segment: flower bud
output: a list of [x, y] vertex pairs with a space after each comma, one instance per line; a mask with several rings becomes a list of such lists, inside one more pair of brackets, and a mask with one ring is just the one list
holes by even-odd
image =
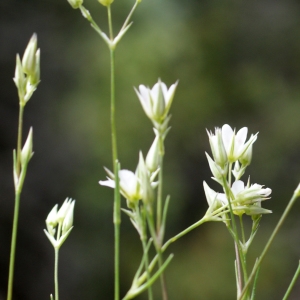
[[33, 76], [35, 72], [36, 68], [36, 61], [37, 41], [37, 35], [35, 34], [33, 34], [25, 50], [22, 60], [23, 71], [29, 76]]
[[83, 0], [68, 0], [69, 4], [73, 7], [72, 8], [76, 9], [80, 7], [83, 3]]
[[75, 200], [73, 200], [69, 206], [67, 213], [63, 222], [62, 229], [62, 234], [65, 234], [73, 225], [73, 218], [74, 210]]
[[22, 167], [26, 166], [31, 158], [33, 154], [32, 149], [33, 140], [32, 139], [32, 128], [30, 128], [28, 136], [26, 141], [22, 149], [21, 154], [21, 163]]
[[[152, 185], [151, 185], [149, 173], [144, 160], [142, 153], [140, 151], [139, 157], [138, 172], [138, 176], [141, 182], [142, 196], [143, 203], [150, 204], [153, 202], [154, 197], [154, 193]], [[149, 205], [148, 208], [150, 207]]]
[[22, 98], [23, 97], [25, 93], [26, 85], [26, 77], [25, 77], [21, 61], [19, 55], [16, 56], [16, 61], [15, 76], [13, 79], [18, 89], [19, 93], [19, 96], [20, 94]]
[[251, 144], [241, 156], [239, 159], [239, 160], [243, 166], [247, 166], [250, 165], [252, 158], [252, 154], [253, 144]]
[[63, 220], [64, 220], [66, 216], [68, 211], [71, 204], [72, 199], [66, 198], [63, 204], [59, 210], [57, 214], [57, 221], [59, 222], [63, 222]]
[[209, 135], [209, 140], [213, 156], [214, 159], [216, 164], [220, 166], [222, 170], [224, 170], [227, 164], [227, 156], [225, 148], [223, 142], [222, 136], [222, 132], [220, 128], [215, 128], [215, 134], [214, 134], [211, 132], [207, 131], [208, 137]]
[[47, 229], [50, 235], [54, 236], [55, 232], [55, 229], [54, 229], [57, 225], [57, 210], [58, 204], [56, 204], [50, 212], [47, 217], [46, 222]]
[[212, 159], [205, 151], [206, 156], [208, 160], [209, 166], [214, 177], [213, 179], [214, 179], [222, 185], [223, 183], [223, 179], [222, 181], [223, 176], [222, 172], [220, 168]]
[[114, 0], [98, 0], [98, 2], [104, 6], [106, 6], [106, 7], [111, 5]]
[[154, 140], [152, 145], [146, 157], [146, 165], [149, 171], [152, 172], [156, 171], [159, 165], [159, 136], [157, 135]]
[[40, 50], [39, 48], [36, 52], [35, 57], [35, 69], [33, 73], [30, 77], [30, 83], [33, 85], [37, 85], [40, 81]]

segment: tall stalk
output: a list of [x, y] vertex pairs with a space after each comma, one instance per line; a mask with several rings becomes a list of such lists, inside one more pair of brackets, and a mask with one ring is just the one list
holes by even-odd
[[[110, 52], [110, 70], [111, 74], [110, 78], [111, 92], [111, 126], [112, 146], [112, 150], [113, 168], [115, 176], [116, 183], [116, 187], [114, 190], [114, 209], [113, 213], [114, 231], [115, 254], [114, 255], [114, 270], [115, 274], [114, 279], [114, 299], [119, 300], [120, 295], [119, 286], [119, 272], [120, 250], [120, 229], [121, 219], [120, 200], [120, 196], [118, 174], [118, 161], [117, 144], [117, 140], [115, 110], [116, 110], [115, 105], [115, 48], [112, 44], [109, 48]], [[107, 7], [108, 16], [109, 36], [112, 43], [114, 39], [113, 34], [112, 18], [111, 13], [111, 8], [109, 4]]]

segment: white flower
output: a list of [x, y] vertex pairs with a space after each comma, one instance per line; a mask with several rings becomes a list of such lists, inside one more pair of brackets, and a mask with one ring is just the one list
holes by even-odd
[[209, 140], [213, 156], [216, 164], [218, 165], [224, 170], [226, 166], [228, 160], [227, 158], [227, 154], [224, 145], [222, 137], [222, 132], [220, 128], [215, 128], [215, 134], [212, 133], [207, 130], [207, 133], [209, 137]]
[[261, 201], [269, 199], [268, 197], [271, 193], [273, 191], [269, 188], [263, 188], [263, 186], [256, 183], [250, 186], [245, 186], [243, 181], [238, 180], [234, 182], [231, 189], [235, 197], [235, 201], [236, 201], [243, 204], [252, 204], [256, 202], [261, 202]]
[[[59, 249], [66, 239], [70, 233], [73, 227], [73, 217], [75, 201], [67, 197], [66, 199], [61, 207], [58, 212], [57, 209], [58, 205], [56, 204], [47, 216], [46, 223], [47, 230], [44, 229], [44, 231], [49, 240], [55, 249]], [[55, 232], [57, 228], [57, 233]]]
[[151, 89], [143, 85], [139, 85], [139, 90], [135, 89], [135, 90], [144, 110], [146, 114], [151, 120], [156, 122], [162, 124], [168, 113], [172, 103], [178, 82], [170, 86], [169, 90], [164, 82], [158, 81]]
[[[250, 186], [249, 185], [245, 186], [243, 181], [238, 180], [233, 183], [231, 189], [234, 199], [231, 199], [232, 206], [234, 214], [240, 215], [244, 213], [251, 215], [267, 213], [271, 213], [271, 211], [261, 208], [260, 205], [261, 201], [267, 200], [272, 191], [270, 188], [263, 188], [263, 186], [258, 184], [254, 184]], [[225, 194], [221, 193], [217, 196], [220, 201], [224, 203], [228, 203], [228, 200]]]
[[231, 127], [227, 124], [225, 124], [222, 128], [222, 136], [223, 142], [228, 158], [229, 162], [234, 162], [241, 158], [252, 144], [256, 141], [257, 137], [257, 134], [253, 135], [251, 135], [250, 139], [245, 143], [247, 135], [248, 130], [246, 126], [241, 129], [235, 134], [235, 130], [233, 131]]
[[[127, 199], [131, 201], [137, 201], [141, 199], [142, 197], [140, 183], [139, 179], [136, 175], [136, 174], [131, 171], [127, 170], [120, 170], [119, 173], [120, 191], [123, 196]], [[108, 180], [104, 181], [99, 181], [99, 184], [105, 186], [112, 187], [110, 188], [115, 188], [115, 183], [114, 176], [107, 168], [106, 170], [107, 172], [111, 178], [107, 177]]]

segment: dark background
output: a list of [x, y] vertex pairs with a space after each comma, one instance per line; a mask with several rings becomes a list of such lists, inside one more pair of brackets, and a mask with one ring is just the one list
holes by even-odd
[[[295, 0], [256, 0], [252, 1], [222, 0], [143, 0], [133, 17], [134, 24], [119, 45], [116, 54], [117, 121], [119, 156], [123, 168], [135, 169], [140, 149], [146, 154], [154, 138], [150, 121], [146, 118], [133, 89], [140, 84], [153, 86], [159, 77], [169, 86], [179, 78], [179, 84], [172, 108], [171, 131], [166, 140], [165, 179], [165, 195], [172, 194], [168, 220], [167, 237], [171, 236], [203, 217], [207, 207], [202, 185], [204, 179], [215, 189], [204, 153], [210, 152], [206, 130], [227, 123], [238, 129], [246, 125], [251, 133], [261, 132], [254, 146], [253, 161], [245, 177], [251, 175], [251, 181], [272, 188], [272, 199], [262, 203], [264, 207], [273, 210], [273, 214], [264, 216], [257, 236], [250, 250], [250, 266], [261, 250], [298, 183], [300, 170], [300, 2]], [[67, 196], [76, 199], [74, 229], [61, 249], [59, 270], [61, 299], [113, 299], [113, 257], [112, 190], [98, 185], [98, 181], [106, 177], [103, 166], [111, 168], [109, 106], [109, 57], [107, 47], [91, 28], [86, 20], [64, 0], [0, 0], [0, 286], [0, 300], [6, 299], [6, 292], [14, 198], [12, 174], [12, 151], [16, 146], [18, 107], [17, 92], [13, 82], [16, 52], [22, 54], [33, 32], [38, 33], [38, 43], [41, 50], [41, 83], [26, 107], [24, 121], [24, 137], [32, 125], [34, 132], [34, 157], [30, 162], [21, 201], [15, 273], [14, 300], [48, 299], [53, 290], [53, 249], [43, 232], [46, 216], [56, 203], [61, 204]], [[170, 300], [232, 299], [236, 297], [234, 275], [234, 250], [231, 238], [223, 223], [206, 223], [169, 248], [176, 255], [166, 272]], [[262, 266], [256, 299], [281, 299], [298, 264], [300, 251], [300, 235], [299, 204], [296, 204]], [[123, 214], [121, 249], [121, 284], [122, 296], [128, 289], [141, 256], [141, 247], [137, 234]], [[133, 0], [115, 0], [112, 6], [116, 33], [133, 5]], [[85, 4], [103, 30], [107, 31], [106, 10], [94, 0], [86, 0]], [[300, 299], [300, 287], [298, 283], [290, 299]], [[158, 284], [155, 299], [160, 299]], [[136, 299], [148, 299], [145, 293]]]

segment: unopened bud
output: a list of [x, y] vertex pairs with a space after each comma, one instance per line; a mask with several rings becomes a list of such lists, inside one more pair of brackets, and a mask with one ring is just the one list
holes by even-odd
[[33, 136], [33, 132], [31, 127], [26, 141], [22, 149], [21, 154], [21, 164], [24, 168], [25, 165], [27, 165], [33, 154], [32, 149], [33, 139], [32, 134]]
[[37, 41], [37, 35], [35, 34], [33, 34], [25, 50], [22, 60], [23, 71], [29, 76], [33, 76], [35, 72], [36, 68], [36, 61]]
[[71, 8], [77, 9], [83, 4], [83, 0], [68, 0], [69, 4], [73, 7]]
[[114, 0], [98, 0], [98, 2], [104, 6], [106, 6], [106, 7], [111, 5]]
[[69, 206], [69, 207], [62, 226], [62, 234], [65, 234], [73, 225], [73, 218], [74, 210], [75, 200], [73, 200]]
[[26, 77], [25, 77], [21, 61], [19, 55], [16, 56], [16, 61], [15, 76], [13, 79], [18, 89], [20, 95], [23, 97], [25, 93], [26, 85]]
[[62, 222], [65, 218], [67, 214], [69, 208], [71, 204], [72, 199], [66, 198], [63, 204], [59, 210], [57, 214], [57, 220], [58, 222]]
[[149, 171], [152, 172], [156, 171], [159, 165], [159, 136], [157, 135], [153, 142], [153, 143], [146, 157], [146, 165]]
[[54, 236], [55, 232], [55, 228], [57, 224], [57, 209], [58, 205], [56, 204], [50, 212], [47, 217], [46, 222], [47, 229], [50, 235]]
[[35, 57], [35, 69], [31, 76], [30, 77], [30, 83], [33, 85], [37, 85], [40, 81], [40, 50], [39, 48], [36, 52]]

